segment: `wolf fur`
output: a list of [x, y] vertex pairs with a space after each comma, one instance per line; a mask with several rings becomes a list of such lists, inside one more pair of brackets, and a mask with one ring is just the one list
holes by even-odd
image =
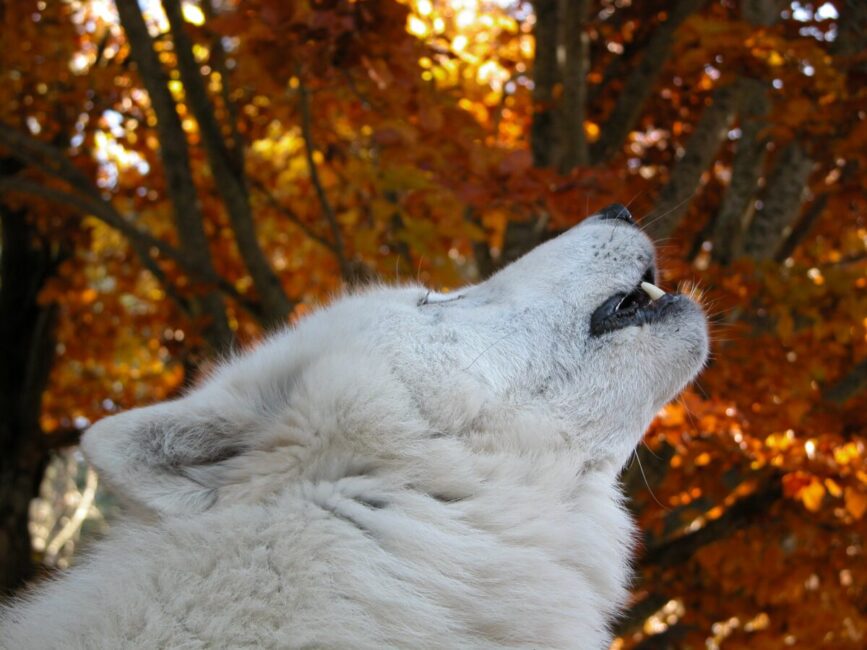
[[708, 348], [702, 309], [684, 296], [663, 320], [591, 336], [591, 313], [612, 294], [631, 291], [655, 259], [653, 245], [639, 229], [623, 221], [594, 217], [541, 246], [481, 284], [443, 295], [419, 287], [374, 288], [343, 298], [225, 364], [184, 397], [103, 419], [83, 435], [83, 450], [103, 478], [134, 507], [105, 540], [63, 577], [42, 585], [4, 611], [0, 625], [0, 646], [7, 649], [92, 648], [607, 648], [610, 623], [626, 599], [633, 531], [615, 479], [654, 415], [702, 367]]

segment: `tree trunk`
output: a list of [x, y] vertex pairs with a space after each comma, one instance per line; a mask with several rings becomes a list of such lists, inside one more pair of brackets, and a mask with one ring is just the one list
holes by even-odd
[[626, 81], [615, 106], [606, 121], [600, 138], [591, 149], [592, 160], [597, 163], [606, 161], [618, 152], [640, 117], [660, 73], [668, 59], [676, 30], [687, 18], [699, 10], [704, 4], [706, 0], [679, 0], [671, 10], [667, 20], [659, 25], [641, 54], [641, 58]]
[[760, 135], [766, 126], [766, 118], [770, 110], [770, 103], [765, 83], [755, 79], [744, 79], [737, 81], [739, 87], [740, 123], [741, 137], [737, 144], [731, 172], [731, 179], [718, 212], [712, 236], [714, 246], [712, 256], [715, 261], [727, 265], [740, 251], [742, 233], [752, 214], [756, 194], [766, 158], [766, 140]]
[[645, 230], [653, 238], [663, 238], [669, 236], [676, 228], [689, 207], [690, 201], [700, 186], [702, 177], [714, 160], [733, 119], [738, 92], [735, 84], [718, 88], [713, 94], [712, 103], [706, 107], [687, 144], [683, 156], [674, 163], [669, 182], [661, 190], [655, 209], [648, 217]]
[[30, 500], [37, 495], [48, 458], [48, 451], [43, 442], [39, 421], [43, 391], [46, 385], [54, 353], [53, 327], [56, 308], [38, 304], [37, 297], [45, 282], [56, 270], [59, 255], [34, 244], [34, 234], [23, 211], [14, 211], [0, 203], [0, 220], [2, 227], [2, 257], [0, 261], [0, 362], [0, 595], [8, 593], [24, 584], [35, 572], [28, 529]]
[[[841, 4], [840, 11], [841, 15], [837, 21], [838, 29], [838, 35], [832, 46], [832, 53], [836, 56], [852, 56], [864, 51], [865, 35], [867, 31], [867, 3], [857, 0], [849, 0]], [[855, 62], [855, 70], [862, 72], [867, 71], [867, 59], [861, 56], [860, 61]]]
[[567, 173], [575, 167], [587, 165], [589, 161], [588, 143], [585, 136], [584, 125], [586, 113], [587, 93], [586, 77], [589, 69], [589, 36], [585, 25], [589, 9], [589, 0], [561, 0], [561, 25], [563, 29], [560, 40], [564, 58], [563, 63], [563, 95], [560, 110], [559, 124], [561, 129], [560, 148], [558, 166], [561, 173]]
[[[200, 136], [214, 177], [216, 188], [221, 197], [232, 228], [241, 258], [249, 272], [261, 301], [266, 327], [276, 327], [286, 324], [294, 306], [287, 296], [277, 275], [272, 268], [258, 241], [251, 207], [244, 166], [244, 157], [239, 138], [230, 149], [223, 137], [203, 78], [193, 53], [193, 44], [187, 34], [179, 0], [163, 0], [162, 4], [169, 21], [179, 72], [184, 86], [186, 101], [198, 124]], [[220, 83], [226, 84], [227, 80], [223, 78]]]
[[768, 260], [772, 259], [784, 240], [789, 235], [792, 226], [800, 213], [808, 179], [814, 163], [805, 153], [799, 143], [793, 141], [787, 145], [779, 155], [768, 182], [762, 209], [755, 212], [745, 235], [744, 246], [744, 254], [756, 260]]
[[[741, 254], [743, 234], [752, 217], [755, 201], [766, 160], [766, 140], [762, 135], [767, 125], [767, 117], [771, 110], [768, 82], [741, 76], [735, 81], [739, 88], [738, 108], [740, 116], [741, 137], [737, 144], [731, 171], [731, 179], [716, 217], [712, 235], [713, 247], [712, 258], [718, 263], [726, 265]], [[742, 0], [740, 8], [743, 19], [755, 26], [768, 27], [776, 23], [780, 15], [782, 0]]]
[[558, 78], [557, 52], [558, 16], [558, 0], [535, 0], [534, 5], [536, 16], [535, 34], [534, 77], [533, 99], [534, 107], [531, 129], [531, 143], [534, 165], [538, 167], [549, 167], [554, 161], [556, 125], [556, 112], [554, 102], [554, 93]]
[[[167, 85], [168, 80], [155, 50], [137, 0], [116, 0], [115, 4], [134, 60], [156, 116], [161, 158], [166, 179], [166, 189], [173, 206], [174, 218], [182, 250], [196, 266], [210, 275], [216, 275], [203, 222], [203, 216], [192, 173], [187, 139], [175, 104]], [[228, 321], [222, 296], [215, 290], [209, 290], [193, 305], [208, 322], [203, 332], [210, 346], [218, 351], [228, 347], [233, 337]]]
[[792, 227], [790, 232], [775, 253], [774, 259], [779, 263], [783, 263], [787, 258], [793, 255], [796, 249], [807, 236], [826, 210], [829, 199], [829, 193], [826, 192], [818, 196], [803, 212], [796, 222]]
[[853, 367], [850, 371], [833, 384], [824, 390], [823, 397], [828, 400], [838, 404], [842, 404], [867, 389], [867, 359], [864, 359]]

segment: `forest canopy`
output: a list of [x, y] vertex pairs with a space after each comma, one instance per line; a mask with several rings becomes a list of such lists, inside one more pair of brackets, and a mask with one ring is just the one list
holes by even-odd
[[71, 483], [67, 512], [45, 531], [31, 521], [33, 500], [54, 455], [73, 446], [88, 424], [109, 414], [174, 396], [227, 351], [253, 345], [264, 333], [298, 319], [339, 291], [371, 281], [417, 281], [443, 291], [483, 277], [611, 202], [625, 203], [661, 248], [661, 285], [700, 295], [712, 320], [713, 358], [697, 383], [662, 411], [622, 478], [643, 532], [633, 600], [619, 627], [615, 648], [862, 648], [867, 642], [867, 201], [867, 3], [857, 0], [802, 2], [771, 0], [196, 0], [8, 0], [0, 5], [0, 284], [0, 584], [15, 589], [44, 561], [72, 548], [82, 522], [92, 515], [96, 476]]

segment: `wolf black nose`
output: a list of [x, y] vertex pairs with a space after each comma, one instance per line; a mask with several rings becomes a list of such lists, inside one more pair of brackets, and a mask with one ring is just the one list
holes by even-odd
[[635, 222], [627, 208], [623, 204], [616, 203], [608, 206], [599, 211], [599, 219], [618, 219], [634, 225]]

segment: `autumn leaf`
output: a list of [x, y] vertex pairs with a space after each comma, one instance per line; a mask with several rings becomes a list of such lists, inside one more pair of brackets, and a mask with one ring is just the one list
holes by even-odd
[[861, 519], [867, 510], [867, 495], [865, 492], [848, 486], [845, 490], [845, 494], [844, 498], [847, 511], [856, 519]]

